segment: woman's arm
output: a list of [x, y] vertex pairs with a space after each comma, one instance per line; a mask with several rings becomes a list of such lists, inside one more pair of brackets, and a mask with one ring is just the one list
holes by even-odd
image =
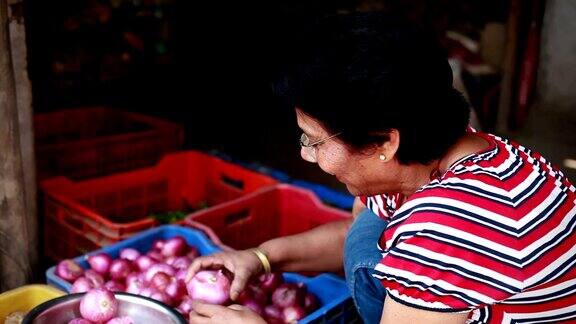
[[352, 216], [349, 219], [333, 222], [319, 226], [309, 231], [300, 234], [273, 239], [262, 244], [258, 247], [265, 253], [272, 265], [273, 271], [341, 271], [343, 268], [343, 251], [344, 241], [348, 230], [353, 220]]
[[381, 319], [380, 324], [411, 324], [415, 323], [438, 324], [464, 324], [469, 316], [469, 313], [446, 313], [429, 311], [407, 306], [400, 303], [391, 298], [386, 298]]

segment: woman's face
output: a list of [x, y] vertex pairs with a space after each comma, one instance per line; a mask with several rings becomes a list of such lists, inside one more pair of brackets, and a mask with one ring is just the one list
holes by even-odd
[[[386, 185], [386, 181], [381, 173], [382, 163], [378, 163], [378, 155], [376, 151], [371, 153], [367, 152], [351, 152], [346, 145], [339, 140], [337, 136], [325, 141], [314, 147], [309, 148], [301, 147], [301, 156], [305, 160], [316, 164], [325, 172], [334, 176], [341, 182], [345, 184], [350, 193], [356, 196], [363, 195], [371, 195], [389, 191], [391, 188]], [[297, 121], [299, 128], [308, 136], [310, 144], [325, 139], [333, 135], [327, 132], [319, 121], [303, 113], [300, 109], [296, 109]]]

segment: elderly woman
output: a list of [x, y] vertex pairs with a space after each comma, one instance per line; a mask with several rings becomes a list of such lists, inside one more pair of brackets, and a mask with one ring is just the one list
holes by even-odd
[[[261, 273], [269, 264], [277, 271], [344, 271], [354, 302], [365, 323], [552, 323], [576, 321], [576, 223], [575, 188], [562, 173], [538, 154], [514, 142], [468, 128], [469, 106], [453, 87], [451, 70], [442, 52], [423, 32], [375, 13], [327, 20], [311, 59], [295, 67], [278, 85], [279, 92], [295, 109], [297, 122], [303, 133], [300, 140], [302, 158], [313, 163], [342, 182], [357, 199], [351, 220], [324, 225], [302, 234], [270, 240], [251, 250], [219, 253], [197, 259], [190, 268], [189, 277], [204, 267], [225, 267], [234, 274], [230, 297], [236, 298], [250, 277]], [[197, 303], [190, 317], [192, 323], [264, 323], [263, 318], [240, 306], [223, 307]]]

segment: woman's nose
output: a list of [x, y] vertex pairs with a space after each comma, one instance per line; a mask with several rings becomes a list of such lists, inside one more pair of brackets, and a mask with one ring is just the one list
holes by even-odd
[[314, 153], [314, 148], [310, 147], [301, 147], [301, 157], [306, 161], [312, 163], [316, 163], [317, 161]]

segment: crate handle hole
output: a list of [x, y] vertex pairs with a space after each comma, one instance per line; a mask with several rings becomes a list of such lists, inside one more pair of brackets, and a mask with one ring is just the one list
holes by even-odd
[[226, 216], [224, 221], [227, 225], [231, 225], [240, 222], [249, 218], [250, 214], [249, 210], [242, 210], [242, 211], [230, 214]]
[[242, 190], [244, 189], [244, 181], [235, 179], [231, 177], [229, 177], [225, 175], [221, 175], [221, 181], [226, 184], [232, 187]]

